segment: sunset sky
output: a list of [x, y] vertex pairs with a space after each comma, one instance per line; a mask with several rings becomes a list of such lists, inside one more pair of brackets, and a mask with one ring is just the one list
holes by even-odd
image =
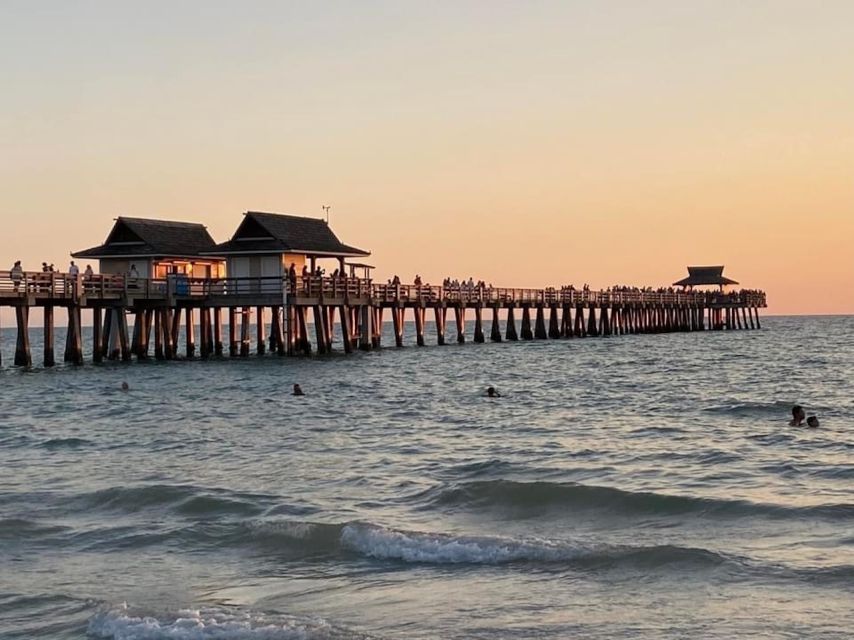
[[101, 243], [117, 214], [203, 222], [218, 241], [228, 239], [246, 209], [323, 216], [321, 205], [332, 205], [331, 224], [342, 241], [372, 250], [377, 277], [476, 278], [504, 286], [667, 284], [683, 276], [687, 264], [725, 264], [728, 276], [769, 293], [769, 314], [854, 312], [854, 1], [634, 2], [39, 2], [3, 0], [0, 11], [0, 268], [8, 269], [16, 258], [33, 270], [45, 259], [65, 270], [70, 252]]

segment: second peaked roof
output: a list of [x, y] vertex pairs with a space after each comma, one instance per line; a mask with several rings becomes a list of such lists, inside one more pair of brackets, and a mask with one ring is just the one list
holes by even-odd
[[72, 253], [72, 257], [83, 258], [136, 257], [194, 257], [214, 248], [215, 243], [203, 224], [128, 217], [121, 216], [116, 219], [113, 227], [104, 243], [98, 246]]
[[210, 249], [210, 254], [225, 255], [262, 253], [293, 253], [341, 257], [366, 256], [371, 253], [342, 243], [332, 231], [326, 221], [320, 219], [281, 214], [249, 211], [244, 214], [244, 218], [231, 239]]

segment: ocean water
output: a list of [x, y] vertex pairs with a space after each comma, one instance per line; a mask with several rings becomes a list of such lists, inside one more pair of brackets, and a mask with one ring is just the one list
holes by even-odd
[[[2, 638], [222, 639], [475, 638], [851, 638], [854, 619], [854, 317], [786, 318], [764, 318], [762, 331], [657, 335], [397, 349], [308, 359], [256, 358], [217, 361], [92, 365], [23, 371], [9, 367], [14, 335], [3, 330], [0, 378], [0, 634]], [[821, 417], [817, 431], [786, 426], [794, 401]], [[486, 385], [497, 386], [503, 398], [483, 398]], [[303, 385], [306, 397], [288, 395], [294, 381]]]

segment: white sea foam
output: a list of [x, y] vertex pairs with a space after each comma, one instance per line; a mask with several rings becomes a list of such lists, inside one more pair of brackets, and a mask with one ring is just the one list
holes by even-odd
[[309, 619], [283, 615], [211, 607], [207, 608], [180, 610], [175, 613], [156, 617], [133, 612], [126, 604], [97, 614], [90, 620], [87, 631], [90, 636], [115, 640], [325, 640], [363, 639], [367, 636], [335, 627], [321, 619]]
[[536, 562], [552, 562], [569, 560], [590, 552], [586, 547], [569, 543], [537, 538], [516, 539], [493, 536], [467, 536], [394, 530], [367, 524], [353, 523], [345, 526], [342, 531], [341, 542], [345, 547], [371, 557], [383, 559], [398, 559], [410, 562], [445, 564], [498, 564], [523, 561]]

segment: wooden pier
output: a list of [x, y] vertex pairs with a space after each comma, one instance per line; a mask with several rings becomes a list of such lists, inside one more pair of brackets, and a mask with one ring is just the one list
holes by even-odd
[[[73, 276], [57, 273], [0, 271], [0, 306], [15, 308], [17, 334], [14, 365], [27, 367], [33, 364], [29, 335], [30, 309], [40, 306], [44, 312], [44, 367], [54, 366], [55, 309], [63, 308], [68, 315], [63, 361], [81, 365], [87, 355], [92, 361], [141, 359], [208, 358], [219, 356], [244, 357], [254, 354], [303, 355], [330, 353], [333, 349], [336, 322], [343, 352], [380, 348], [386, 310], [391, 317], [396, 348], [404, 346], [404, 325], [407, 314], [414, 320], [416, 345], [426, 345], [428, 317], [434, 321], [436, 344], [493, 341], [562, 339], [646, 333], [759, 329], [759, 309], [766, 307], [766, 295], [760, 291], [731, 293], [717, 292], [618, 290], [599, 291], [577, 290], [571, 287], [532, 289], [486, 287], [376, 284], [366, 278], [310, 276], [293, 281], [285, 277], [230, 278], [192, 278], [178, 275], [161, 279], [111, 275]], [[82, 316], [84, 309], [92, 312], [92, 352], [84, 354]], [[453, 315], [456, 335], [445, 335], [448, 313]], [[223, 334], [225, 313], [228, 317], [228, 335]], [[498, 314], [507, 312], [503, 328]]]

